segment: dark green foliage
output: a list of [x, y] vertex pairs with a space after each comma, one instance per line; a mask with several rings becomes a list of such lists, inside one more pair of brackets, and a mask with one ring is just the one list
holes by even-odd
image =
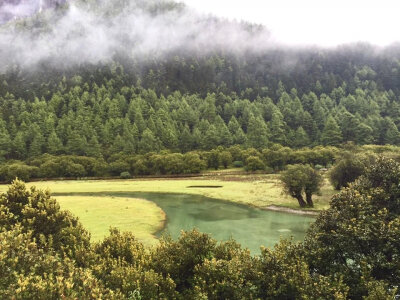
[[233, 164], [234, 167], [237, 168], [242, 168], [244, 165], [243, 161], [234, 161]]
[[8, 164], [4, 165], [0, 167], [0, 180], [8, 182], [10, 182], [16, 178], [26, 181], [34, 177], [38, 177], [39, 170], [37, 167], [33, 166], [29, 166], [23, 163], [24, 162], [19, 162], [15, 161], [17, 162], [12, 162]]
[[325, 276], [335, 277], [340, 273], [343, 277], [345, 282], [350, 288], [350, 297], [358, 299], [369, 294], [369, 300], [375, 295], [384, 293], [388, 298], [390, 289], [394, 292], [400, 281], [400, 262], [399, 258], [400, 232], [400, 191], [399, 187], [400, 179], [400, 165], [394, 161], [386, 158], [378, 158], [376, 162], [369, 166], [361, 177], [348, 189], [342, 191], [331, 199], [331, 207], [322, 213], [310, 230], [305, 243], [307, 259], [312, 269], [316, 272]]
[[344, 154], [329, 171], [329, 177], [330, 181], [336, 190], [340, 190], [343, 187], [348, 187], [351, 182], [355, 181], [358, 177], [362, 175], [365, 169], [367, 161], [366, 160], [366, 156], [351, 154], [353, 153], [344, 153]]
[[[277, 98], [264, 95], [250, 101], [233, 93], [209, 93], [203, 96], [195, 94], [168, 93], [166, 97], [127, 82], [121, 87], [115, 78], [103, 77], [97, 82], [85, 77], [76, 83], [73, 77], [62, 79], [63, 89], [59, 89], [59, 82], [36, 92], [44, 95], [40, 100], [27, 95], [18, 100], [9, 92], [0, 93], [0, 159], [29, 159], [45, 153], [56, 155], [66, 154], [107, 159], [115, 153], [133, 154], [155, 152], [166, 149], [175, 152], [188, 152], [201, 149], [211, 150], [221, 146], [228, 148], [234, 144], [259, 149], [267, 148], [273, 143], [298, 148], [320, 144], [339, 146], [342, 142], [353, 141], [359, 144], [375, 143], [382, 144], [398, 144], [400, 136], [398, 129], [400, 117], [389, 107], [397, 105], [397, 97], [384, 91], [370, 91], [362, 88], [347, 91], [335, 89], [329, 94], [306, 93], [300, 97], [299, 91], [284, 92]], [[271, 167], [280, 169], [279, 165]]]

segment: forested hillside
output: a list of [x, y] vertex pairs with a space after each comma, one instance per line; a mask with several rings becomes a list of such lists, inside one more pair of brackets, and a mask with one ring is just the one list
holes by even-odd
[[[211, 16], [196, 15], [183, 5], [172, 2], [148, 1], [116, 1], [112, 3], [93, 1], [77, 1], [35, 15], [26, 19], [8, 23], [1, 28], [2, 41], [0, 87], [0, 158], [24, 160], [46, 153], [55, 155], [66, 154], [108, 158], [115, 153], [136, 154], [166, 150], [177, 152], [214, 149], [219, 146], [263, 149], [275, 144], [297, 148], [321, 145], [337, 146], [350, 141], [359, 144], [400, 144], [400, 104], [400, 49], [396, 46], [378, 48], [364, 44], [342, 46], [330, 49], [314, 48], [291, 49], [273, 44], [266, 29], [261, 26], [218, 19]], [[117, 30], [122, 30], [115, 38], [113, 44], [88, 40], [95, 24], [107, 39]], [[142, 28], [151, 23], [157, 28], [165, 26], [174, 33], [174, 37], [164, 37], [168, 30], [152, 36], [150, 31], [139, 32], [136, 27]], [[220, 39], [232, 32], [238, 33], [232, 38]], [[110, 32], [105, 29], [104, 20], [109, 20]], [[187, 23], [189, 28], [184, 32], [177, 30]], [[5, 46], [11, 34], [15, 42]], [[215, 41], [209, 41], [211, 34], [216, 34]]]
[[344, 142], [353, 141], [358, 144], [399, 144], [400, 105], [395, 92], [358, 88], [351, 94], [342, 87], [334, 88], [330, 94], [312, 92], [301, 94], [294, 88], [289, 91], [281, 84], [276, 97], [258, 96], [253, 100], [244, 93], [240, 95], [233, 93], [210, 93], [203, 97], [198, 94], [183, 94], [177, 91], [168, 95], [158, 95], [154, 90], [132, 85], [126, 86], [123, 82], [124, 73], [115, 72], [110, 80], [100, 82], [86, 81], [79, 76], [61, 80], [56, 88], [51, 88], [44, 85], [30, 97], [18, 97], [9, 92], [6, 81], [2, 83], [0, 137], [0, 153], [3, 159], [24, 159], [45, 153], [58, 154], [69, 154], [108, 157], [111, 153], [122, 152], [128, 154], [143, 153], [165, 149], [182, 152], [194, 150], [209, 150], [221, 146], [240, 145], [244, 147], [265, 148], [275, 143], [296, 148], [319, 145], [338, 145]]

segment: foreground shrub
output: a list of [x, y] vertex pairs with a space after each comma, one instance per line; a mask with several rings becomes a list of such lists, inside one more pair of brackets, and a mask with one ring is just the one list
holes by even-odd
[[14, 181], [8, 191], [0, 196], [0, 299], [225, 299], [394, 299], [400, 279], [400, 164], [388, 159], [378, 159], [355, 183], [332, 199], [331, 208], [321, 213], [309, 232], [304, 243], [295, 244], [289, 241], [282, 241], [271, 249], [263, 248], [260, 255], [250, 255], [249, 251], [232, 240], [219, 244], [208, 235], [194, 230], [182, 233], [177, 241], [165, 236], [155, 248], [147, 249], [130, 233], [122, 233], [112, 228], [109, 236], [99, 243], [91, 244], [89, 235], [70, 213], [62, 210], [50, 194], [33, 188], [27, 189], [21, 181]]
[[350, 288], [350, 297], [358, 299], [369, 294], [373, 290], [387, 286], [386, 292], [397, 290], [400, 279], [400, 164], [390, 159], [379, 158], [376, 163], [367, 168], [364, 174], [349, 188], [340, 192], [332, 198], [329, 209], [321, 213], [317, 220], [311, 227], [305, 241], [305, 247], [308, 261], [312, 270], [316, 273], [332, 277], [343, 276], [345, 282]]

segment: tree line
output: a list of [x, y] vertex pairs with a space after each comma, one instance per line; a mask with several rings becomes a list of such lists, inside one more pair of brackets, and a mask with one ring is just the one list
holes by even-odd
[[17, 177], [25, 181], [41, 178], [75, 178], [98, 177], [112, 177], [131, 178], [135, 176], [156, 175], [173, 175], [196, 174], [210, 170], [214, 170], [230, 168], [235, 168], [250, 172], [259, 171], [265, 173], [274, 173], [287, 169], [287, 166], [296, 164], [307, 165], [317, 170], [324, 168], [330, 168], [329, 172], [333, 186], [337, 189], [344, 187], [361, 175], [366, 166], [370, 163], [380, 154], [400, 161], [398, 146], [385, 146], [373, 145], [357, 146], [351, 143], [339, 148], [334, 146], [294, 149], [275, 144], [263, 149], [243, 148], [237, 145], [226, 148], [218, 147], [209, 151], [193, 151], [182, 153], [165, 150], [158, 152], [149, 152], [145, 154], [126, 154], [122, 152], [111, 155], [108, 159], [75, 155], [57, 155], [45, 154], [25, 160], [7, 160], [0, 167], [0, 181], [10, 182]]

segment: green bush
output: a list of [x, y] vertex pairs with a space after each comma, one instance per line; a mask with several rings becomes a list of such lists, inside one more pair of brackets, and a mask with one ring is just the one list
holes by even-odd
[[120, 175], [123, 172], [127, 172], [130, 168], [129, 164], [123, 161], [116, 161], [111, 163], [110, 163], [108, 168], [111, 175], [116, 176]]
[[254, 171], [261, 170], [265, 169], [265, 165], [263, 161], [258, 157], [256, 156], [249, 156], [246, 160], [246, 165], [245, 167], [246, 171]]
[[128, 179], [132, 178], [131, 174], [127, 171], [123, 171], [125, 172], [121, 172], [120, 177], [122, 179]]
[[244, 165], [243, 161], [234, 161], [233, 164], [234, 167], [237, 168], [242, 168]]
[[10, 182], [16, 178], [18, 178], [22, 180], [27, 181], [33, 177], [36, 177], [38, 174], [38, 168], [33, 166], [29, 166], [22, 162], [16, 162], [11, 164], [3, 166], [0, 170], [0, 179], [5, 181]]

